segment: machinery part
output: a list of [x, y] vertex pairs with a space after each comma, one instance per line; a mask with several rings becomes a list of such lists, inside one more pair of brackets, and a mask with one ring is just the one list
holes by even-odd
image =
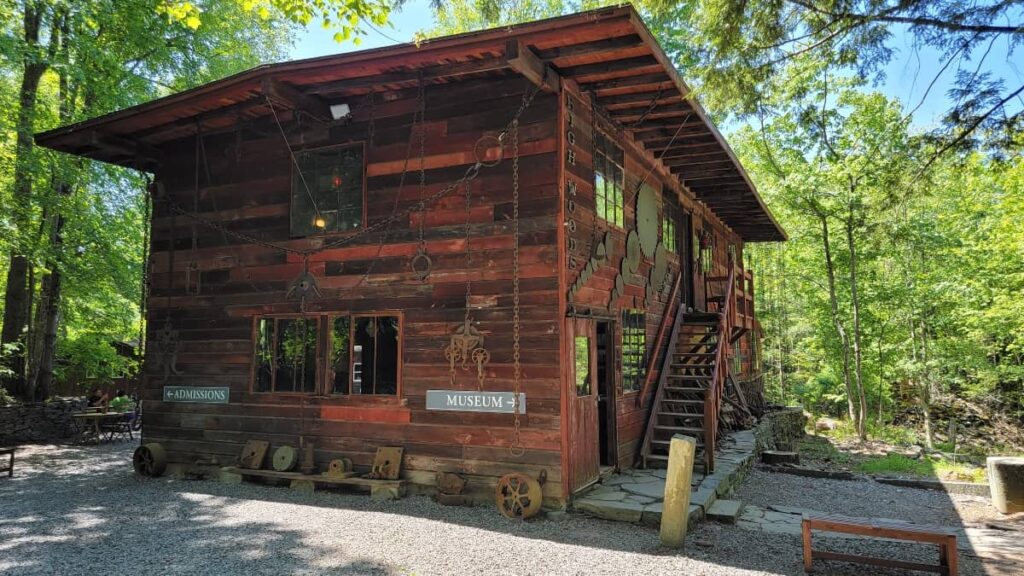
[[639, 267], [641, 258], [641, 246], [637, 231], [633, 230], [628, 233], [626, 243], [626, 254], [624, 260], [627, 267], [628, 274], [635, 274]]
[[467, 483], [465, 479], [457, 474], [440, 472], [437, 476], [437, 485], [439, 493], [451, 495], [458, 495], [462, 494]]
[[242, 453], [239, 459], [239, 467], [247, 469], [259, 469], [262, 467], [264, 460], [269, 448], [269, 441], [249, 440], [243, 448]]
[[659, 243], [655, 252], [654, 263], [650, 277], [652, 286], [656, 290], [660, 290], [666, 282], [667, 266], [668, 266], [667, 257], [667, 252], [663, 243]]
[[402, 457], [405, 449], [401, 447], [379, 447], [375, 455], [370, 474], [366, 476], [372, 479], [397, 480], [399, 476]]
[[133, 467], [136, 473], [142, 476], [149, 477], [158, 477], [162, 475], [166, 469], [167, 461], [166, 450], [158, 443], [148, 443], [140, 446], [136, 449], [133, 455]]
[[641, 187], [637, 200], [636, 213], [637, 231], [641, 248], [644, 256], [649, 259], [654, 258], [657, 245], [660, 225], [658, 213], [657, 198], [657, 193], [654, 188], [645, 183]]
[[327, 471], [322, 474], [325, 476], [343, 478], [354, 475], [353, 466], [351, 460], [347, 458], [345, 458], [330, 460]]
[[279, 472], [287, 472], [292, 470], [298, 462], [299, 455], [293, 446], [279, 446], [274, 452], [272, 460], [273, 469]]
[[312, 474], [315, 470], [314, 449], [313, 443], [305, 442], [303, 446], [303, 451], [302, 462], [300, 468], [300, 470], [303, 474], [308, 475]]
[[524, 474], [518, 473], [509, 473], [500, 478], [496, 486], [495, 499], [499, 512], [506, 517], [517, 519], [528, 519], [534, 516], [539, 512], [542, 502], [542, 492], [540, 482]]

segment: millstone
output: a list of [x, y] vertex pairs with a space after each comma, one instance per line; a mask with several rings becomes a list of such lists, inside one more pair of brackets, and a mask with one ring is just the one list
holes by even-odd
[[298, 452], [291, 446], [281, 446], [275, 450], [273, 457], [273, 469], [280, 472], [286, 472], [292, 470], [298, 462]]

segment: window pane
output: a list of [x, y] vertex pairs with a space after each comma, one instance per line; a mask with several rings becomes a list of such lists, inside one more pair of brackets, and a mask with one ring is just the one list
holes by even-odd
[[[343, 231], [357, 229], [362, 225], [363, 181], [363, 145], [353, 146], [342, 146], [296, 153], [298, 167], [293, 171], [292, 186], [291, 231], [293, 236], [303, 236], [325, 232]], [[322, 219], [321, 226], [316, 222], [318, 217]]]
[[578, 396], [587, 396], [591, 394], [590, 359], [590, 341], [588, 337], [583, 337], [577, 336], [575, 339], [575, 373], [576, 391]]
[[256, 353], [255, 380], [254, 388], [256, 392], [269, 392], [272, 388], [272, 376], [274, 368], [274, 320], [263, 318], [258, 321], [256, 339]]
[[316, 382], [316, 362], [317, 324], [315, 319], [281, 319], [277, 321], [278, 338], [277, 336], [275, 383], [274, 392], [314, 392]]
[[641, 312], [634, 310], [623, 310], [622, 347], [623, 385], [624, 390], [631, 391], [640, 389], [646, 369], [644, 356], [646, 347], [645, 334], [645, 315]]
[[398, 351], [399, 337], [399, 317], [381, 316], [356, 318], [353, 336], [352, 394], [396, 394], [399, 359]]
[[333, 318], [330, 325], [330, 353], [329, 360], [332, 377], [331, 386], [331, 394], [348, 394], [351, 369], [350, 360], [351, 319], [347, 316]]

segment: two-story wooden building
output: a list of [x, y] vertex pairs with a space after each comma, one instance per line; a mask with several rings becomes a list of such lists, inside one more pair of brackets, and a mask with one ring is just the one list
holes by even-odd
[[727, 395], [728, 375], [751, 377], [759, 372], [750, 274], [741, 268], [743, 243], [785, 239], [735, 156], [632, 7], [618, 7], [425, 42], [263, 66], [197, 88], [36, 136], [43, 146], [153, 174], [148, 282], [144, 441], [161, 443], [171, 462], [185, 469], [232, 464], [248, 439], [279, 445], [313, 442], [318, 465], [343, 455], [365, 470], [379, 446], [404, 447], [402, 476], [416, 485], [433, 486], [438, 472], [462, 473], [473, 488], [489, 488], [505, 473], [545, 474], [544, 497], [554, 505], [596, 480], [602, 468], [625, 468], [661, 459], [672, 432], [693, 433], [713, 448], [721, 406], [743, 403]]

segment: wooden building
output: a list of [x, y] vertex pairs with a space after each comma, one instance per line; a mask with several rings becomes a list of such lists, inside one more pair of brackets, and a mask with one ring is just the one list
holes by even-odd
[[42, 146], [152, 173], [152, 214], [148, 280], [144, 442], [161, 442], [172, 463], [187, 469], [232, 464], [246, 440], [261, 439], [277, 445], [313, 442], [318, 465], [343, 455], [365, 470], [378, 446], [403, 446], [402, 477], [429, 490], [439, 472], [458, 472], [483, 491], [509, 471], [545, 476], [544, 500], [557, 506], [608, 469], [657, 464], [673, 431], [700, 436], [709, 467], [723, 411], [757, 411], [728, 382], [756, 379], [759, 370], [752, 276], [742, 266], [743, 243], [785, 239], [736, 158], [633, 9], [626, 6], [404, 45], [264, 66], [171, 96], [36, 136]]

